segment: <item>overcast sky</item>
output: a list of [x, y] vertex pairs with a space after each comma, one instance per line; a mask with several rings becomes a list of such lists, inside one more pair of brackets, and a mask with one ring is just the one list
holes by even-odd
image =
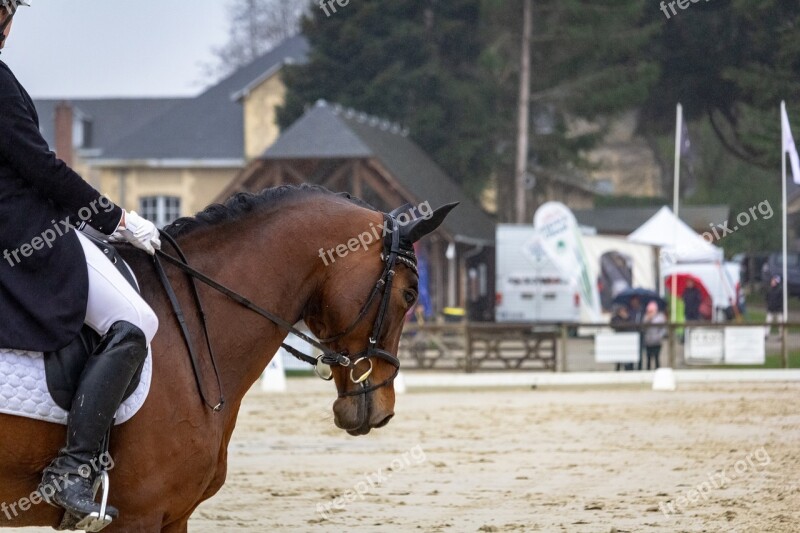
[[226, 0], [29, 0], [33, 7], [20, 7], [10, 37], [0, 59], [7, 63], [33, 97], [83, 97], [195, 95], [212, 80], [204, 80], [202, 65], [212, 61], [212, 48], [225, 43], [228, 24]]

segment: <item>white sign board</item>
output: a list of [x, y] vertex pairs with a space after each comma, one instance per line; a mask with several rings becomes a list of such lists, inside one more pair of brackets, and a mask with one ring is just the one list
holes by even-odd
[[722, 363], [724, 356], [725, 342], [723, 330], [713, 328], [693, 327], [685, 329], [685, 359], [688, 364], [701, 363], [705, 364], [712, 363]]
[[595, 335], [595, 362], [600, 363], [638, 363], [640, 356], [640, 334], [637, 332], [603, 332]]
[[764, 331], [763, 327], [726, 327], [724, 335], [725, 341], [725, 364], [734, 364], [760, 365], [765, 363], [765, 344]]
[[287, 384], [285, 372], [281, 355], [282, 347], [279, 352], [271, 361], [266, 368], [261, 381], [261, 390], [267, 392], [285, 392], [287, 389]]

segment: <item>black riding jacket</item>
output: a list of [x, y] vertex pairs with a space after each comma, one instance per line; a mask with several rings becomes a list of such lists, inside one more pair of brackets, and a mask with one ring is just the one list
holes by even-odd
[[104, 198], [51, 151], [40, 133], [38, 117], [31, 99], [6, 64], [0, 61], [0, 347], [49, 352], [64, 346], [78, 333], [85, 319], [88, 290], [88, 278], [86, 261], [74, 229], [67, 231], [67, 224], [79, 227], [87, 224], [105, 234], [111, 234], [116, 228], [123, 213], [120, 208]]

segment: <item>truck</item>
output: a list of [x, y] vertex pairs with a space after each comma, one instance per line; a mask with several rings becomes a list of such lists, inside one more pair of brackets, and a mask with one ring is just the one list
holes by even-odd
[[621, 291], [631, 287], [641, 287], [658, 291], [658, 252], [654, 246], [631, 243], [620, 237], [591, 235], [582, 235], [582, 249], [586, 264], [572, 272], [566, 272], [541, 243], [533, 226], [522, 224], [499, 224], [496, 233], [496, 282], [495, 321], [500, 322], [593, 322], [598, 320], [583, 305], [580, 287], [581, 279], [575, 272], [583, 272], [596, 287], [599, 295], [602, 319], [610, 318], [611, 300]]

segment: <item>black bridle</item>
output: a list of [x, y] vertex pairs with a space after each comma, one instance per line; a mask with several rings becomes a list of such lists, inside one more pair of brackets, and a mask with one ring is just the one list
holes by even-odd
[[[281, 345], [284, 349], [298, 359], [314, 366], [316, 372], [322, 379], [332, 380], [332, 373], [325, 373], [321, 365], [350, 369], [349, 375], [352, 382], [360, 386], [357, 390], [338, 393], [339, 397], [349, 397], [368, 393], [392, 383], [398, 375], [401, 363], [396, 356], [378, 347], [388, 311], [392, 287], [396, 273], [395, 268], [398, 262], [417, 272], [417, 260], [412, 248], [401, 246], [398, 222], [392, 214], [384, 214], [384, 232], [381, 259], [384, 264], [383, 272], [354, 321], [340, 333], [324, 339], [316, 340], [297, 329], [294, 325], [257, 305], [250, 300], [207, 276], [188, 265], [188, 260], [173, 237], [162, 231], [160, 236], [176, 250], [177, 258], [159, 250], [154, 257], [155, 266], [171, 302], [188, 348], [199, 390], [204, 403], [216, 411], [221, 410], [225, 402], [220, 377], [208, 332], [205, 314], [194, 280], [202, 282], [250, 310], [260, 315], [321, 351], [322, 355], [316, 358], [306, 354], [285, 343]], [[200, 368], [182, 310], [161, 263], [160, 258], [186, 272], [190, 281], [220, 392], [219, 402], [215, 405], [208, 401], [200, 377]], [[383, 293], [366, 349], [353, 355], [332, 350], [325, 345], [340, 339], [351, 333], [366, 316], [377, 296]], [[378, 384], [371, 385], [369, 379], [373, 369], [372, 358], [380, 358], [394, 366], [395, 370], [391, 376]], [[368, 363], [370, 367], [356, 378], [357, 367], [362, 363]]]

